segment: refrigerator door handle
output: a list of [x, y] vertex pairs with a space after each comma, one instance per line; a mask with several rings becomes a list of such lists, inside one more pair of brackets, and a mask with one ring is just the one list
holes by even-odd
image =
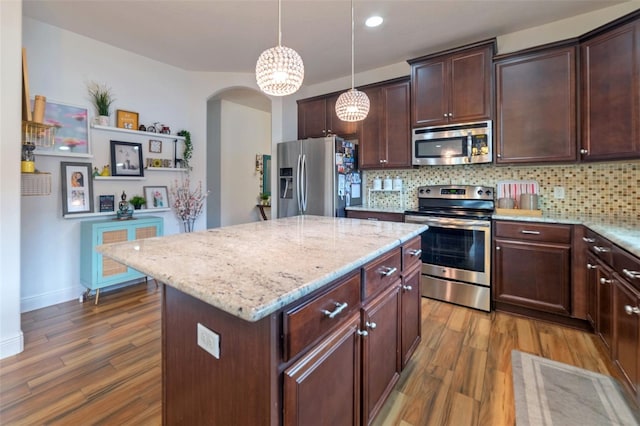
[[298, 161], [296, 171], [296, 193], [298, 208], [298, 213], [302, 213], [302, 194], [301, 189], [302, 177], [301, 173], [302, 165], [302, 155], [298, 155]]
[[303, 191], [303, 200], [302, 204], [303, 208], [303, 212], [306, 213], [307, 208], [308, 194], [308, 185], [307, 172], [306, 155], [302, 155], [302, 167]]

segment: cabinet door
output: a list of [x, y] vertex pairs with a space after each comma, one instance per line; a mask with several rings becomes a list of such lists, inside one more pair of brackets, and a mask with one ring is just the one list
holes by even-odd
[[581, 48], [582, 68], [582, 119], [583, 127], [581, 155], [584, 160], [624, 159], [640, 157], [640, 20], [605, 33], [583, 43]]
[[571, 46], [520, 56], [513, 56], [496, 63], [497, 93], [497, 118], [496, 163], [555, 162], [576, 160], [576, 90], [575, 67], [575, 46]]
[[326, 102], [325, 98], [319, 98], [306, 101], [298, 101], [298, 138], [302, 139], [314, 137], [322, 137], [326, 136]]
[[610, 354], [612, 353], [613, 331], [613, 292], [611, 270], [599, 262], [598, 277], [597, 302], [598, 306], [597, 327], [597, 331]]
[[492, 47], [484, 47], [455, 54], [451, 57], [450, 63], [449, 104], [448, 117], [450, 123], [459, 123], [491, 118], [492, 114], [492, 76], [492, 63], [493, 51]]
[[399, 377], [400, 365], [399, 343], [400, 337], [399, 319], [400, 301], [400, 282], [398, 281], [370, 303], [363, 310], [363, 326], [369, 333], [363, 340], [363, 424], [368, 424], [377, 414]]
[[358, 122], [349, 122], [341, 120], [338, 117], [335, 110], [335, 105], [340, 94], [333, 95], [326, 98], [326, 129], [328, 134], [334, 134], [347, 139], [355, 137], [358, 129]]
[[410, 84], [409, 81], [390, 85], [382, 87], [382, 95], [384, 114], [381, 120], [381, 132], [386, 153], [384, 157], [386, 160], [385, 167], [396, 168], [402, 168], [411, 167], [411, 142], [410, 119]]
[[613, 285], [614, 299], [614, 311], [613, 318], [614, 322], [615, 338], [613, 352], [616, 363], [623, 372], [626, 380], [636, 396], [638, 396], [640, 389], [640, 314], [634, 313], [633, 308], [640, 309], [640, 294], [622, 279], [616, 278]]
[[[97, 283], [99, 284], [112, 281], [116, 282], [127, 275], [129, 271], [127, 266], [101, 254], [97, 254], [98, 261], [97, 276]], [[97, 240], [94, 246], [105, 244], [120, 242], [125, 242], [129, 240], [129, 232], [126, 227], [120, 228], [110, 228], [104, 229], [96, 229], [96, 236]]]
[[419, 127], [448, 123], [448, 87], [447, 60], [444, 56], [424, 62], [418, 63], [412, 65], [412, 72], [411, 76], [412, 88], [411, 100], [412, 104], [412, 127]]
[[570, 315], [570, 301], [571, 291], [570, 284], [571, 250], [569, 244], [544, 243], [525, 241], [495, 239], [495, 289], [494, 296], [496, 300], [541, 311], [565, 315]]
[[361, 170], [367, 169], [380, 168], [384, 167], [384, 163], [380, 160], [385, 160], [386, 148], [382, 142], [381, 127], [381, 121], [383, 113], [382, 89], [379, 87], [362, 90], [370, 98], [370, 110], [368, 116], [360, 123], [359, 136], [359, 164]]
[[404, 369], [421, 339], [421, 301], [420, 286], [421, 268], [417, 267], [402, 277], [401, 302], [401, 346], [402, 368]]
[[324, 340], [307, 355], [284, 371], [283, 403], [284, 407], [284, 426], [297, 425], [303, 426], [324, 425], [341, 425], [350, 426], [360, 424], [360, 379], [361, 339], [357, 332], [360, 322], [358, 315], [354, 315], [341, 327]]
[[587, 285], [587, 319], [595, 331], [597, 330], [598, 296], [597, 289], [598, 291], [599, 279], [598, 269], [599, 267], [598, 262], [592, 254], [588, 254], [586, 267], [587, 269], [586, 275]]

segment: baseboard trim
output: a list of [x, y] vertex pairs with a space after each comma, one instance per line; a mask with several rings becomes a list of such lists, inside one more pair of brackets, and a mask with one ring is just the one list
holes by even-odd
[[78, 287], [70, 287], [32, 296], [21, 298], [21, 313], [23, 313], [65, 302], [79, 298], [85, 290], [84, 287], [76, 286]]
[[4, 339], [0, 342], [0, 359], [15, 355], [23, 351], [24, 347], [24, 336], [21, 330], [17, 334], [11, 337]]

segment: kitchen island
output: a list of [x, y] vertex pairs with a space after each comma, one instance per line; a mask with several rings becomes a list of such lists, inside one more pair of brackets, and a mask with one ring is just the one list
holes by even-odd
[[[366, 424], [374, 417], [396, 380], [406, 355], [405, 350], [412, 351], [419, 340], [419, 319], [414, 341], [403, 344], [403, 337], [416, 321], [402, 321], [404, 310], [414, 312], [415, 299], [419, 310], [419, 279], [409, 286], [409, 280], [419, 276], [420, 252], [419, 234], [428, 228], [418, 225], [308, 216], [289, 218], [100, 246], [98, 251], [164, 283], [163, 314], [163, 420], [165, 424], [309, 424], [309, 419], [326, 424], [328, 414], [338, 416], [331, 424]], [[385, 366], [391, 366], [390, 378], [382, 377]], [[378, 322], [378, 330], [373, 320], [382, 316], [388, 321]], [[417, 298], [404, 297], [416, 293]]]

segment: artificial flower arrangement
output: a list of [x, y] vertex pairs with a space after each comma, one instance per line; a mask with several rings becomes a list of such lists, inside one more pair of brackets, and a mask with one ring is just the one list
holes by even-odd
[[201, 182], [199, 182], [197, 187], [191, 191], [190, 183], [190, 179], [186, 178], [179, 184], [177, 179], [170, 188], [170, 192], [172, 200], [172, 208], [179, 219], [183, 221], [185, 232], [192, 232], [194, 223], [197, 218], [202, 212], [205, 199], [210, 191], [203, 192]]

